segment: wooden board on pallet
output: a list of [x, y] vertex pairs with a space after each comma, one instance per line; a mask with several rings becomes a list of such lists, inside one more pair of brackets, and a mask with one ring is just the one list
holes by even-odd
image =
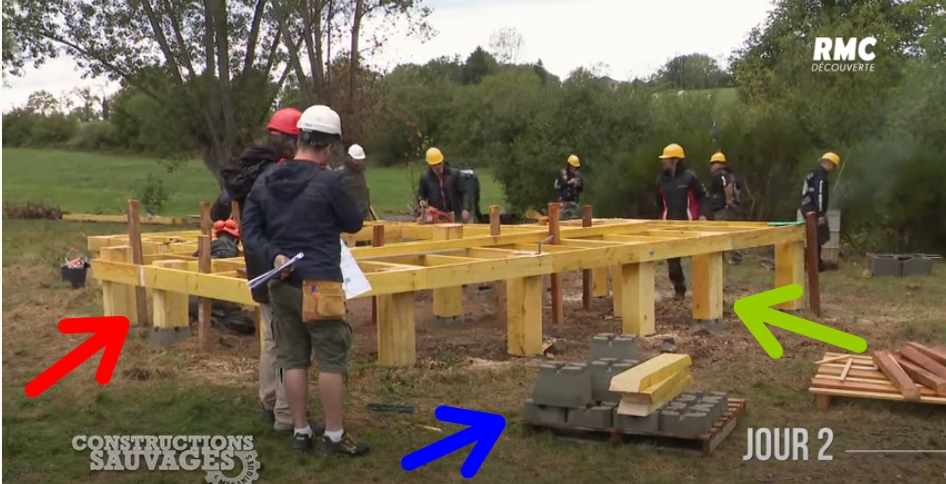
[[[834, 353], [827, 353], [822, 359], [816, 374], [812, 380], [809, 392], [817, 396], [817, 408], [823, 410], [829, 406], [832, 397], [840, 397], [903, 401], [907, 401], [900, 392], [875, 365], [870, 356], [854, 355], [845, 355]], [[920, 393], [919, 403], [946, 405], [946, 397], [937, 395], [934, 391], [917, 383]]]
[[729, 399], [727, 412], [717, 421], [708, 433], [701, 435], [691, 435], [656, 432], [642, 433], [613, 428], [599, 429], [578, 428], [532, 421], [523, 421], [523, 436], [529, 437], [536, 433], [545, 431], [560, 437], [588, 441], [605, 441], [615, 445], [625, 443], [650, 444], [662, 449], [691, 451], [708, 455], [715, 451], [737, 426], [740, 417], [744, 414], [746, 406], [746, 399]]

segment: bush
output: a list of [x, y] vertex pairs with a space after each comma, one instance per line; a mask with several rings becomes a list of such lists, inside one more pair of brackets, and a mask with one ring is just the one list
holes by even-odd
[[109, 122], [103, 121], [88, 121], [90, 122], [79, 123], [74, 135], [69, 141], [67, 145], [69, 149], [85, 151], [95, 151], [99, 150], [103, 151], [117, 148], [116, 143], [115, 128]]
[[62, 219], [62, 212], [60, 208], [48, 202], [35, 202], [31, 201], [23, 202], [10, 202], [4, 201], [2, 210], [4, 219]]

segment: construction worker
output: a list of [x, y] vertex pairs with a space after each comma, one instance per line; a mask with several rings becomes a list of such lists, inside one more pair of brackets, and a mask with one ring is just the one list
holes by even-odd
[[483, 215], [480, 208], [480, 183], [477, 175], [472, 167], [461, 164], [458, 168], [459, 178], [458, 184], [461, 195], [462, 217], [464, 212], [470, 215], [463, 220], [464, 223], [483, 223]]
[[583, 182], [580, 172], [580, 160], [576, 155], [572, 154], [567, 159], [566, 167], [562, 168], [555, 180], [554, 186], [558, 193], [559, 201], [562, 205], [560, 218], [564, 220], [581, 218], [578, 203], [580, 195], [583, 190]]
[[[710, 158], [710, 167], [712, 175], [710, 187], [711, 203], [714, 220], [729, 221], [739, 220], [738, 210], [739, 206], [739, 195], [740, 187], [738, 181], [728, 168], [726, 156], [721, 152], [717, 152]], [[734, 250], [726, 253], [726, 261], [734, 266], [742, 262], [742, 251]]]
[[820, 159], [818, 165], [805, 176], [803, 187], [801, 205], [801, 212], [807, 217], [814, 214], [817, 218], [817, 227], [819, 272], [825, 271], [826, 267], [822, 259], [822, 247], [830, 238], [830, 229], [827, 222], [826, 214], [829, 204], [829, 191], [828, 182], [829, 174], [839, 166], [841, 160], [839, 156], [832, 152], [826, 152]]
[[[708, 202], [708, 195], [704, 186], [695, 173], [683, 165], [685, 154], [683, 148], [678, 144], [674, 143], [666, 146], [660, 157], [662, 169], [656, 180], [656, 201], [661, 210], [660, 219], [665, 220], [707, 220], [711, 208]], [[676, 297], [681, 299], [685, 297], [687, 288], [686, 281], [680, 258], [667, 259], [669, 276], [673, 284]]]
[[212, 222], [223, 221], [229, 219], [231, 216], [232, 208], [231, 201], [231, 197], [227, 190], [223, 188], [215, 201], [211, 206], [210, 217]]
[[359, 144], [353, 144], [348, 150], [348, 154], [340, 166], [335, 169], [341, 178], [348, 194], [355, 202], [363, 216], [364, 221], [373, 219], [370, 209], [370, 200], [365, 173], [366, 159], [366, 155], [364, 150]]
[[[273, 114], [266, 126], [268, 136], [262, 141], [247, 148], [242, 154], [237, 169], [223, 171], [226, 188], [242, 213], [246, 198], [256, 180], [261, 176], [273, 170], [280, 161], [293, 158], [299, 130], [296, 126], [302, 113], [294, 108], [282, 108]], [[293, 427], [291, 415], [283, 386], [278, 376], [273, 329], [274, 313], [266, 286], [260, 286], [251, 290], [252, 299], [260, 306], [261, 331], [263, 340], [259, 367], [261, 412], [261, 418], [272, 425], [279, 436], [291, 436]], [[253, 258], [245, 251], [244, 256], [248, 279], [253, 279], [270, 270], [270, 261], [267, 257]]]
[[431, 207], [445, 214], [453, 213], [456, 220], [468, 221], [471, 215], [470, 211], [463, 208], [462, 194], [459, 183], [460, 179], [459, 171], [443, 160], [444, 156], [438, 148], [432, 147], [426, 151], [426, 161], [429, 167], [428, 171], [421, 177], [417, 195], [420, 207], [424, 208]]
[[342, 281], [340, 239], [342, 233], [356, 233], [363, 228], [362, 214], [347, 193], [339, 175], [328, 168], [334, 145], [342, 141], [341, 121], [337, 112], [324, 105], [308, 107], [301, 115], [296, 126], [300, 129], [294, 159], [286, 161], [257, 181], [246, 199], [241, 223], [245, 250], [255, 257], [265, 258], [273, 269], [281, 267], [297, 254], [302, 253], [303, 257], [267, 284], [275, 316], [274, 325], [277, 365], [281, 369], [293, 423], [292, 447], [299, 452], [309, 452], [314, 448], [315, 430], [307, 419], [308, 373], [314, 349], [319, 371], [319, 390], [325, 422], [320, 449], [326, 455], [359, 456], [368, 453], [370, 447], [353, 439], [344, 429], [344, 381], [347, 374], [353, 331], [347, 320], [347, 306]]
[[[225, 329], [241, 335], [251, 335], [255, 333], [255, 323], [253, 314], [243, 309], [241, 305], [227, 301], [213, 300], [211, 306], [211, 321], [212, 327]], [[240, 257], [239, 249], [240, 235], [236, 222], [232, 219], [215, 221], [211, 230], [215, 237], [210, 246], [211, 258], [215, 259]], [[196, 296], [189, 296], [188, 300], [189, 316], [192, 321], [197, 321], [199, 316], [200, 299]], [[200, 254], [199, 250], [192, 255], [197, 258]]]

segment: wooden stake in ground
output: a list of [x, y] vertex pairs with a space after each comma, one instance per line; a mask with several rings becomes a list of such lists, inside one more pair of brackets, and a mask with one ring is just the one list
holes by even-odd
[[[199, 315], [199, 332], [198, 332], [200, 347], [205, 350], [209, 349], [211, 345], [212, 315], [212, 300], [208, 298], [200, 298]], [[210, 236], [206, 235], [200, 235], [198, 242], [198, 258], [199, 272], [207, 274], [211, 272], [211, 243]]]
[[[591, 306], [591, 301], [593, 297], [592, 290], [593, 281], [591, 269], [582, 270], [582, 303], [583, 309], [588, 310]], [[593, 219], [592, 205], [584, 205], [582, 217], [582, 227], [591, 227]]]
[[[137, 266], [143, 266], [143, 253], [141, 237], [139, 209], [139, 204], [137, 200], [128, 200], [127, 204], [128, 220], [128, 240], [132, 251], [133, 263]], [[149, 316], [147, 306], [147, 292], [145, 287], [135, 286], [136, 302], [136, 310], [139, 324], [143, 327], [147, 327], [151, 326], [151, 319]]]
[[[564, 321], [562, 302], [562, 274], [553, 274], [550, 276], [551, 282], [551, 317], [553, 325], [561, 325]], [[549, 235], [553, 236], [550, 245], [559, 245], [561, 236], [560, 231], [560, 219], [561, 203], [557, 202], [553, 202], [548, 205], [548, 219]]]
[[[500, 317], [505, 309], [502, 296], [505, 292], [505, 281], [494, 281], [492, 284], [492, 300], [494, 316]], [[501, 226], [500, 207], [496, 205], [492, 205], [489, 212], [490, 226], [490, 235], [494, 237], [501, 235]]]
[[877, 351], [872, 356], [872, 360], [880, 370], [890, 381], [893, 386], [897, 388], [906, 400], [919, 401], [921, 396], [920, 392], [915, 383], [893, 357], [889, 352]]
[[[384, 225], [375, 225], [372, 229], [372, 247], [380, 247], [384, 245]], [[372, 296], [372, 323], [377, 326], [378, 322], [378, 300], [377, 296]]]
[[809, 307], [812, 314], [817, 317], [821, 317], [820, 302], [819, 267], [820, 261], [818, 257], [818, 251], [819, 245], [817, 233], [817, 216], [814, 214], [806, 216], [806, 236], [807, 240], [806, 249], [806, 264], [808, 275]]

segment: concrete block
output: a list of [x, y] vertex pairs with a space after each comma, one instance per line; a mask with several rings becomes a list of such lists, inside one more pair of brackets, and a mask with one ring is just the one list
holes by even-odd
[[523, 409], [523, 418], [528, 421], [552, 424], [555, 425], [566, 425], [567, 421], [567, 409], [560, 407], [556, 407], [540, 405], [536, 405], [532, 399], [528, 399], [524, 402]]
[[660, 432], [675, 433], [680, 433], [680, 423], [682, 415], [681, 412], [674, 410], [666, 410], [666, 409], [659, 412], [658, 417], [658, 427]]
[[567, 424], [572, 427], [595, 429], [603, 429], [610, 428], [612, 424], [612, 417], [614, 413], [614, 408], [609, 406], [594, 406], [596, 407], [570, 408], [567, 412]]
[[595, 336], [592, 340], [590, 360], [594, 361], [606, 358], [614, 358], [620, 360], [640, 360], [640, 351], [639, 344], [636, 337], [632, 335], [622, 335], [616, 336], [610, 333], [603, 333]]
[[902, 261], [902, 277], [915, 276], [928, 276], [932, 275], [933, 263], [933, 259], [928, 258], [921, 255], [919, 256], [912, 256], [909, 258]]
[[694, 404], [698, 401], [697, 397], [693, 395], [681, 394], [673, 400], [673, 402], [682, 403], [688, 406], [692, 406]]
[[701, 401], [694, 405], [688, 409], [688, 412], [693, 412], [706, 413], [709, 417], [711, 423], [715, 423], [718, 419], [720, 415], [718, 407], [711, 404], [707, 404]]
[[648, 416], [640, 417], [621, 415], [615, 412], [613, 418], [613, 424], [614, 428], [633, 432], [643, 432], [641, 433], [657, 432], [659, 428], [660, 412], [656, 412]]
[[463, 316], [452, 316], [450, 317], [434, 316], [432, 321], [432, 325], [436, 327], [454, 327], [459, 326], [463, 324], [464, 320]]
[[612, 377], [625, 371], [638, 364], [638, 360], [620, 360], [613, 358], [606, 358], [599, 360], [593, 361], [590, 367], [592, 383], [592, 400], [599, 402], [619, 402], [621, 397], [620, 393], [610, 391], [610, 383]]
[[712, 427], [713, 421], [708, 413], [691, 411], [682, 415], [679, 424], [681, 429], [680, 433], [689, 434], [694, 434], [698, 435], [708, 433]]
[[870, 270], [873, 276], [880, 277], [884, 276], [891, 277], [900, 277], [902, 274], [902, 263], [900, 257], [896, 255], [886, 254], [875, 254], [870, 256]]
[[534, 388], [533, 400], [536, 404], [559, 407], [574, 408], [586, 407], [592, 400], [592, 393], [591, 372], [585, 363], [549, 363], [541, 365], [538, 379]]
[[191, 331], [189, 327], [182, 327], [178, 328], [154, 328], [150, 335], [149, 339], [149, 343], [164, 347], [170, 346], [176, 343], [187, 339], [191, 337]]
[[687, 409], [687, 404], [683, 402], [670, 402], [662, 408], [662, 410], [683, 411]]
[[681, 392], [681, 396], [686, 395], [694, 397], [697, 399], [699, 399], [705, 396], [705, 392], [700, 390], [689, 390], [682, 393]]

